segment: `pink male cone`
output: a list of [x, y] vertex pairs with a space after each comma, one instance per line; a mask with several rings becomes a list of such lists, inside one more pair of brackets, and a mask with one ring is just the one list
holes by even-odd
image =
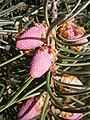
[[35, 97], [28, 100], [27, 101], [25, 104], [23, 104], [19, 111], [18, 116], [18, 120], [33, 120], [31, 119], [39, 115], [41, 110], [42, 105], [43, 107], [44, 99], [42, 95], [39, 99]]
[[45, 38], [46, 29], [43, 24], [41, 24], [30, 28], [22, 34], [20, 38], [17, 40], [16, 47], [21, 50], [27, 50], [34, 49], [38, 47], [39, 47], [44, 44], [45, 40], [44, 36]]
[[37, 51], [37, 52], [32, 60], [31, 64], [30, 65], [30, 73], [31, 77], [35, 78], [39, 78], [40, 77], [49, 70], [50, 66], [51, 68], [52, 55], [53, 54], [49, 53], [49, 51], [45, 49], [46, 50], [41, 50]]

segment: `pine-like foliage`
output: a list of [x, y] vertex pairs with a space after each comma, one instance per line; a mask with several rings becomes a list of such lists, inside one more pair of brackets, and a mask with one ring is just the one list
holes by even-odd
[[[59, 120], [66, 119], [64, 115], [69, 113], [70, 115], [77, 116], [80, 114], [83, 120], [90, 120], [90, 0], [55, 0], [57, 1], [51, 0], [0, 0], [0, 120], [18, 120], [18, 112], [19, 114], [21, 104], [25, 104], [28, 99], [32, 98], [36, 98], [37, 101], [40, 101], [39, 97], [43, 96], [43, 104], [39, 110], [40, 114], [37, 114], [33, 120]], [[30, 28], [34, 26], [38, 26], [39, 24], [43, 24], [45, 28], [45, 34], [41, 34], [39, 39], [44, 38], [45, 45], [39, 46], [33, 50], [19, 50], [16, 46], [17, 41], [19, 40], [20, 36]], [[35, 78], [32, 78], [29, 73], [31, 64], [33, 68], [33, 62], [36, 71], [38, 68], [39, 77]], [[38, 56], [37, 54], [38, 53], [41, 55], [34, 60], [34, 55]], [[42, 65], [42, 70], [44, 71], [39, 71], [39, 69]], [[79, 120], [72, 117], [71, 120]], [[45, 71], [43, 67], [46, 66], [47, 70]], [[72, 42], [72, 37], [76, 39]], [[41, 56], [47, 60], [42, 60]], [[37, 39], [35, 35], [33, 40]], [[42, 61], [42, 64], [39, 63], [39, 60]], [[37, 61], [37, 65], [35, 65], [35, 61]], [[49, 68], [47, 63], [49, 60]], [[47, 53], [46, 57], [44, 53]], [[56, 7], [54, 6], [56, 2]], [[31, 39], [30, 37], [26, 39]], [[79, 40], [79, 42], [75, 41]]]

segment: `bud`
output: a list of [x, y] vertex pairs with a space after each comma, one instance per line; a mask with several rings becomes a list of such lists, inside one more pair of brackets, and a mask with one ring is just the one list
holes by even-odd
[[[51, 108], [54, 114], [55, 113], [58, 117], [59, 118], [61, 119], [59, 120], [81, 120], [83, 116], [83, 113], [73, 113], [69, 112], [61, 111], [58, 109], [54, 107], [56, 106], [52, 106], [52, 108]], [[75, 106], [71, 104], [67, 104], [67, 102], [65, 107], [70, 109], [71, 110], [73, 108], [75, 108]]]
[[59, 29], [58, 30], [58, 31], [61, 35], [62, 36], [65, 38], [72, 39], [72, 43], [74, 38], [75, 39], [82, 37], [85, 33], [85, 29], [82, 27], [77, 26], [73, 21], [68, 21], [60, 25]]
[[[83, 113], [73, 113], [61, 111], [59, 115], [61, 117], [67, 120], [81, 120], [83, 116]], [[75, 108], [75, 106], [71, 104], [68, 104], [67, 107], [71, 108], [69, 109]]]
[[20, 38], [18, 39], [16, 43], [16, 47], [21, 50], [26, 50], [35, 49], [35, 48], [39, 47], [44, 44], [45, 40], [46, 29], [44, 25], [42, 24], [38, 24], [35, 26], [30, 28], [22, 34]]
[[42, 96], [34, 97], [26, 101], [26, 103], [22, 104], [22, 105], [19, 111], [18, 116], [18, 120], [31, 120], [35, 117], [39, 115], [40, 115], [41, 109], [44, 103], [44, 99], [46, 99], [44, 97], [46, 96], [40, 95]]
[[48, 71], [51, 66], [54, 62], [56, 58], [55, 54], [55, 50], [50, 46], [44, 46], [42, 47], [37, 51], [32, 60], [30, 66], [30, 73], [31, 77], [35, 78], [39, 78], [40, 77]]
[[[67, 75], [68, 76], [65, 75], [61, 78], [61, 82], [69, 84], [78, 85], [83, 85], [81, 81], [76, 77], [75, 76], [71, 76]], [[62, 92], [76, 92], [76, 90], [72, 90], [76, 88], [78, 89], [82, 89], [82, 87], [80, 87], [70, 86], [70, 88], [62, 87], [61, 91], [62, 89]]]
[[81, 120], [82, 119], [83, 113], [73, 113], [65, 112], [61, 112], [59, 116], [67, 120]]
[[[59, 29], [58, 27], [58, 32], [59, 32], [61, 36], [67, 39], [71, 39], [73, 41], [69, 41], [72, 42], [72, 45], [78, 45], [83, 44], [88, 42], [88, 39], [85, 38], [80, 40], [74, 40], [82, 37], [83, 37], [85, 33], [85, 29], [82, 27], [78, 26], [72, 21], [68, 21], [60, 25]], [[84, 47], [80, 46], [80, 49], [76, 47], [74, 47], [74, 50], [77, 51], [79, 51]]]

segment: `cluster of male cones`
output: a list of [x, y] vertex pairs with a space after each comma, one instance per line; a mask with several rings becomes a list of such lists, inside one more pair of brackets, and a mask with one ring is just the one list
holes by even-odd
[[[38, 24], [30, 28], [23, 33], [17, 41], [16, 43], [16, 47], [20, 50], [25, 51], [30, 50], [34, 50], [37, 48], [38, 48], [37, 52], [34, 55], [32, 60], [30, 64], [30, 68], [29, 73], [31, 77], [35, 78], [39, 78], [43, 76], [54, 64], [57, 59], [56, 51], [51, 45], [47, 45], [47, 40], [45, 39], [47, 31], [47, 28], [45, 24], [41, 23]], [[40, 115], [41, 109], [43, 105], [44, 101], [44, 97], [43, 97], [45, 93], [42, 94], [42, 95], [35, 97], [32, 98], [26, 101], [26, 103], [23, 103], [19, 111], [18, 116], [18, 120], [31, 120], [35, 117], [39, 115]], [[81, 27], [77, 26], [74, 22], [70, 21], [68, 21], [63, 23], [62, 23], [57, 30], [60, 35], [65, 38], [70, 39], [72, 40], [72, 44], [74, 44], [79, 45], [83, 43], [87, 43], [89, 41], [85, 38], [80, 40], [74, 41], [78, 38], [81, 38], [85, 33], [85, 31], [83, 27]], [[60, 111], [59, 116], [65, 119], [70, 120], [79, 120], [81, 119], [83, 114], [81, 113], [70, 113], [62, 111]], [[81, 85], [83, 85], [81, 81], [77, 78], [73, 76], [64, 76], [61, 78], [61, 82], [72, 84]], [[61, 89], [65, 92], [70, 92], [74, 91], [71, 89], [67, 89], [63, 88]], [[70, 108], [74, 107], [76, 106], [70, 105], [69, 104]], [[74, 49], [77, 49], [77, 47], [74, 47]], [[83, 46], [78, 46], [81, 47]]]

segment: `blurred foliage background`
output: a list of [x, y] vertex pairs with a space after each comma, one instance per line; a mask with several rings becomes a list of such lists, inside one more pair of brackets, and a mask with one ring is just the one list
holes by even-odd
[[[42, 86], [45, 86], [46, 80], [46, 76], [43, 77], [38, 79], [33, 80], [32, 84], [28, 85], [26, 84], [28, 80], [29, 78], [30, 80], [29, 74], [28, 76], [30, 62], [32, 58], [32, 55], [22, 54], [15, 46], [17, 37], [30, 27], [34, 25], [36, 23], [42, 22], [43, 19], [44, 21], [44, 11], [43, 13], [44, 0], [0, 0], [0, 120], [17, 120], [17, 116], [19, 104], [24, 100], [37, 95], [41, 92], [43, 91]], [[79, 0], [57, 0], [58, 4], [57, 3], [58, 13], [58, 17], [62, 20], [76, 5], [78, 1]], [[90, 32], [90, 5], [89, 5], [75, 17], [75, 22], [84, 27], [87, 33], [89, 34]], [[71, 71], [75, 70], [84, 71], [88, 71], [88, 75], [79, 75], [78, 78], [82, 81], [84, 85], [86, 85], [90, 86], [90, 64], [86, 66], [69, 67]], [[84, 63], [90, 62], [90, 47], [89, 45], [87, 50], [89, 54], [87, 55], [82, 55], [82, 58], [84, 58]], [[50, 21], [51, 19], [51, 1], [49, 1], [48, 8], [48, 17]], [[87, 99], [85, 99], [86, 105], [90, 104], [90, 90], [87, 94], [86, 92]], [[77, 11], [89, 0], [82, 0], [76, 10]], [[85, 119], [83, 120], [89, 120], [90, 118], [90, 114], [89, 114], [83, 118]], [[69, 56], [68, 52], [63, 51], [63, 55]], [[71, 54], [70, 56], [74, 57], [77, 55], [75, 54]], [[63, 59], [60, 59], [60, 62], [63, 63]], [[81, 95], [82, 99], [85, 95]], [[19, 93], [16, 91], [21, 90]], [[79, 61], [80, 64], [83, 61]], [[65, 65], [63, 68], [67, 68]], [[89, 57], [86, 60], [85, 58]], [[59, 49], [57, 45], [57, 49]], [[90, 39], [89, 37], [88, 40]]]

